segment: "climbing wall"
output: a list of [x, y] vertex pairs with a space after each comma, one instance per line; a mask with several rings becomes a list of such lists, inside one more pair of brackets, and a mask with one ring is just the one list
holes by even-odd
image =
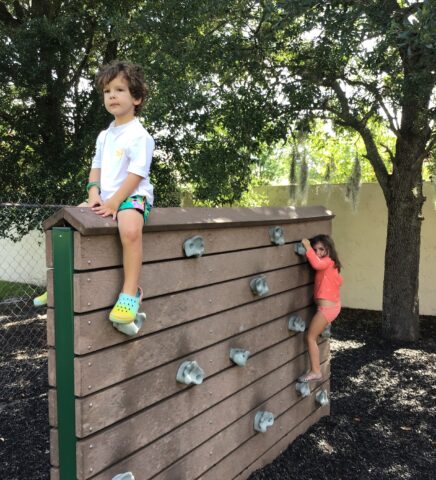
[[[329, 391], [329, 341], [320, 337], [322, 369], [327, 380], [308, 391], [295, 380], [308, 367], [302, 332], [290, 330], [309, 324], [312, 313], [313, 272], [303, 257], [294, 250], [300, 238], [330, 233], [332, 214], [322, 207], [285, 208], [227, 209], [154, 209], [144, 230], [141, 283], [145, 293], [141, 308], [147, 317], [137, 335], [130, 337], [118, 332], [107, 319], [122, 285], [121, 249], [115, 222], [97, 217], [87, 209], [67, 208], [47, 220], [47, 262], [51, 268], [51, 228], [65, 225], [74, 230], [73, 314], [76, 475], [78, 479], [106, 480], [129, 471], [136, 480], [246, 479], [253, 471], [271, 461], [296, 437], [330, 410], [325, 396]], [[53, 271], [48, 271], [49, 299], [48, 322], [51, 447], [51, 479], [59, 479], [58, 430], [56, 380], [55, 310], [53, 306]]]

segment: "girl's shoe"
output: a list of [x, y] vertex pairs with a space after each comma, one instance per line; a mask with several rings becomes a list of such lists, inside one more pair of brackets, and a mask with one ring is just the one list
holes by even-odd
[[38, 307], [42, 306], [47, 305], [48, 297], [48, 293], [46, 290], [44, 293], [37, 297], [33, 299], [33, 302], [34, 306]]
[[298, 378], [298, 381], [304, 383], [310, 382], [313, 381], [321, 381], [322, 379], [322, 373], [316, 374], [312, 372], [308, 372]]
[[119, 297], [109, 316], [110, 321], [117, 323], [126, 324], [134, 322], [137, 316], [138, 312], [142, 300], [143, 292], [139, 286], [136, 296], [133, 296], [122, 293], [120, 293]]

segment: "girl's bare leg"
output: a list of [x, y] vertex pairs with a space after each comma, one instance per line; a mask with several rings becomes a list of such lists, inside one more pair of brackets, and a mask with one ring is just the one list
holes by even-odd
[[122, 289], [123, 293], [133, 296], [137, 294], [142, 264], [142, 230], [144, 223], [143, 217], [137, 210], [131, 209], [119, 211], [117, 216], [119, 232], [123, 250], [124, 283]]
[[311, 368], [310, 372], [317, 375], [321, 373], [320, 365], [320, 361], [319, 348], [317, 342], [318, 337], [326, 327], [329, 323], [321, 313], [317, 312], [314, 316], [311, 322], [308, 330], [306, 339], [308, 350]]

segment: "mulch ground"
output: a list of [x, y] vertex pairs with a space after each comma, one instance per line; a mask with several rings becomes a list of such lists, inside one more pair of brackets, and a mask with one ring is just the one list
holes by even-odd
[[[363, 310], [344, 309], [339, 319], [335, 321], [331, 343], [332, 362], [331, 395], [331, 417], [325, 417], [296, 440], [271, 464], [252, 474], [249, 480], [290, 480], [294, 479], [319, 480], [375, 479], [379, 480], [426, 479], [435, 478], [435, 446], [436, 324], [436, 317], [423, 317], [421, 321], [422, 340], [406, 345], [391, 345], [381, 338], [381, 313]], [[48, 427], [46, 362], [43, 349], [18, 355], [2, 351], [0, 358], [0, 369], [15, 372], [11, 381], [0, 393], [0, 477], [10, 480], [47, 480], [49, 476], [49, 431]]]

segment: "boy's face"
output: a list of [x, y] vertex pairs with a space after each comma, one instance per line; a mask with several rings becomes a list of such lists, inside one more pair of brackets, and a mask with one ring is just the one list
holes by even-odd
[[107, 84], [105, 86], [103, 90], [104, 98], [104, 103], [106, 110], [114, 116], [116, 125], [120, 125], [128, 122], [134, 118], [135, 111], [135, 107], [141, 103], [141, 99], [137, 99], [133, 98], [130, 92], [127, 80], [120, 74]]

